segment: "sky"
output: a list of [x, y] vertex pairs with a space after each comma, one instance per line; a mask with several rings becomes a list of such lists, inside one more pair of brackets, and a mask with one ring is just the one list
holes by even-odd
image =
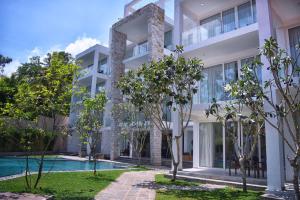
[[80, 52], [97, 43], [107, 46], [109, 42], [109, 29], [113, 23], [117, 22], [119, 18], [123, 18], [124, 6], [129, 0], [0, 0], [0, 54], [13, 58], [13, 62], [6, 66], [4, 74], [9, 75], [16, 70], [20, 63], [27, 62], [30, 57], [35, 56], [39, 56], [43, 57], [46, 53], [60, 50], [64, 50], [70, 53], [74, 56]]

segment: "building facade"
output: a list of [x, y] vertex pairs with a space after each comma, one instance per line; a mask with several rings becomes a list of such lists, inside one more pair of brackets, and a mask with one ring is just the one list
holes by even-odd
[[[81, 79], [82, 84], [91, 84], [91, 97], [97, 90], [97, 84], [105, 83], [107, 93], [110, 98], [105, 116], [111, 123], [102, 129], [107, 132], [107, 138], [103, 137], [101, 151], [109, 154], [112, 160], [118, 158], [125, 146], [119, 142], [120, 122], [117, 116], [111, 115], [110, 108], [123, 100], [121, 93], [116, 86], [117, 81], [129, 69], [135, 69], [151, 60], [156, 60], [165, 55], [169, 55], [176, 45], [184, 45], [184, 51], [182, 55], [187, 58], [198, 57], [205, 63], [204, 78], [199, 84], [199, 91], [194, 97], [194, 104], [192, 112], [192, 120], [182, 140], [182, 148], [180, 154], [184, 161], [191, 161], [193, 169], [202, 167], [228, 169], [228, 162], [234, 153], [229, 137], [221, 123], [212, 117], [207, 118], [205, 112], [213, 98], [220, 102], [225, 102], [229, 100], [224, 90], [224, 84], [239, 79], [241, 66], [253, 60], [259, 53], [259, 48], [264, 44], [264, 40], [272, 36], [276, 38], [281, 48], [286, 49], [291, 56], [296, 56], [295, 44], [300, 41], [300, 4], [298, 0], [212, 0], [208, 1], [202, 0], [160, 0], [151, 4], [141, 0], [134, 0], [125, 6], [123, 19], [112, 25], [110, 32], [110, 49], [98, 46], [93, 47], [78, 55], [76, 59], [90, 57], [93, 63], [85, 62], [86, 69], [90, 64], [93, 68], [90, 77]], [[257, 149], [254, 156], [266, 169], [268, 190], [280, 190], [284, 187], [284, 183], [292, 180], [292, 170], [287, 159], [291, 153], [276, 130], [265, 122], [264, 134], [259, 139]], [[148, 150], [151, 162], [157, 165], [161, 164], [165, 146], [164, 139], [155, 127], [150, 133]], [[111, 73], [107, 75], [98, 72], [100, 55], [105, 55]], [[174, 112], [171, 117], [173, 135], [179, 134], [178, 114]], [[259, 78], [263, 81], [268, 79], [270, 75], [265, 67], [258, 71]], [[70, 150], [75, 150], [76, 139], [70, 139]], [[261, 60], [267, 67], [267, 60], [261, 56]], [[242, 131], [248, 127], [239, 126]], [[242, 142], [242, 135], [238, 137]]]

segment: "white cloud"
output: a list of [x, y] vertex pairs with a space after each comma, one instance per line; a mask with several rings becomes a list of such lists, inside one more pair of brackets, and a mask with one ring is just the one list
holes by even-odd
[[71, 54], [73, 55], [71, 56], [75, 56], [79, 53], [96, 44], [100, 44], [100, 41], [98, 39], [82, 36], [84, 37], [80, 37], [75, 41], [69, 44], [65, 49], [65, 51]]
[[18, 61], [20, 60], [13, 60], [11, 63], [7, 64], [4, 68], [4, 75], [9, 76], [11, 76], [12, 73], [16, 72], [17, 68], [22, 64]]

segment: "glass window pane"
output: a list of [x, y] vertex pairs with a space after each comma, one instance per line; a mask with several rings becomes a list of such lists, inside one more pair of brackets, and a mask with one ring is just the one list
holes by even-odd
[[233, 168], [234, 166], [234, 160], [235, 162], [237, 158], [235, 153], [234, 146], [234, 137], [237, 137], [238, 135], [238, 123], [236, 122], [226, 122], [225, 135], [225, 142], [226, 164], [226, 168], [230, 168], [229, 167]]
[[289, 38], [291, 58], [292, 57], [295, 61], [297, 59], [297, 65], [298, 66], [300, 66], [300, 58], [296, 59], [298, 58], [296, 57], [299, 56], [300, 53], [299, 46], [297, 50], [296, 45], [299, 45], [300, 43], [300, 26], [298, 26], [288, 30], [289, 34]]
[[[224, 64], [224, 71], [225, 85], [227, 84], [231, 84], [229, 83], [234, 82], [238, 80], [238, 69], [237, 62], [235, 61], [233, 62]], [[224, 99], [222, 100], [227, 100], [232, 99], [229, 94], [230, 93], [224, 92]]]
[[235, 15], [234, 8], [227, 10], [222, 13], [223, 19], [223, 32], [227, 32], [231, 31], [235, 29]]
[[[249, 67], [253, 67], [251, 66], [253, 61], [254, 61], [254, 57], [250, 57], [248, 58], [243, 59], [242, 58], [241, 63], [242, 68], [244, 65], [249, 65]], [[258, 78], [259, 83], [261, 84], [262, 82], [262, 66], [257, 66], [256, 70], [256, 74]], [[260, 59], [259, 57], [258, 59]]]
[[209, 98], [209, 71], [208, 69], [204, 69], [202, 73], [203, 73], [203, 78], [200, 83], [200, 102], [203, 103], [210, 103]]
[[204, 78], [203, 79], [200, 83], [200, 102], [203, 103], [211, 103], [213, 98], [214, 98], [218, 101], [222, 100], [224, 95], [223, 85], [223, 70], [222, 65], [215, 65], [217, 66], [210, 67], [203, 70], [203, 74]]
[[227, 62], [224, 66], [225, 83], [226, 84], [231, 83], [229, 82], [236, 81], [238, 78], [238, 70], [237, 63], [235, 60], [234, 62], [228, 63]]
[[221, 32], [221, 15], [219, 14], [212, 16], [208, 18], [204, 19], [200, 21], [201, 29], [200, 28], [201, 34], [201, 40], [203, 40], [219, 35]]
[[251, 24], [252, 23], [251, 6], [250, 2], [248, 2], [239, 6], [238, 7], [238, 15], [239, 23], [239, 27], [243, 27]]
[[252, 0], [252, 4], [253, 14], [253, 21], [254, 23], [257, 22], [257, 15], [256, 4], [256, 0]]
[[171, 49], [172, 41], [172, 31], [167, 31], [169, 32], [165, 32], [164, 37], [164, 48], [166, 48]]
[[213, 167], [219, 168], [223, 168], [223, 130], [222, 123], [213, 123], [213, 143], [212, 141], [213, 147], [213, 159], [214, 157]]

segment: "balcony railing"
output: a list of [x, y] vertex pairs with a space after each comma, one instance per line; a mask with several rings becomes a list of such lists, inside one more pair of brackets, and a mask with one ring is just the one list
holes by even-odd
[[[200, 43], [200, 42], [234, 30], [250, 25], [256, 22], [256, 5], [255, 0], [250, 1], [243, 4], [214, 15], [200, 21], [200, 25], [194, 27], [189, 29], [182, 32], [182, 45], [187, 46]], [[193, 23], [199, 24], [199, 22], [195, 22]]]
[[99, 65], [98, 68], [98, 73], [105, 74], [106, 75], [110, 75], [111, 74], [111, 70], [107, 63], [105, 64]]
[[93, 68], [93, 64], [92, 64], [90, 65], [89, 65], [85, 68], [81, 69], [79, 73], [79, 78], [80, 78], [84, 77], [92, 72]]
[[146, 42], [135, 46], [132, 50], [129, 51], [125, 57], [127, 58], [125, 59], [129, 59], [130, 58], [142, 56], [148, 53], [148, 42]]

